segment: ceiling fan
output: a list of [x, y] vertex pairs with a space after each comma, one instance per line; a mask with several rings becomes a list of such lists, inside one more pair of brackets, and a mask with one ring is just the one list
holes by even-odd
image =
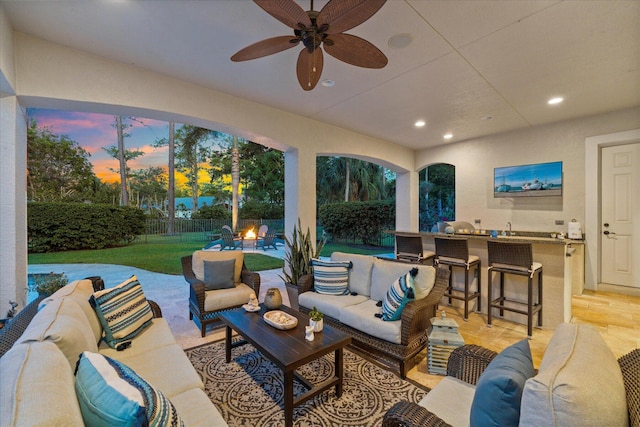
[[322, 44], [327, 53], [337, 59], [352, 65], [368, 68], [383, 68], [388, 62], [387, 58], [376, 46], [361, 38], [344, 32], [368, 20], [385, 4], [386, 0], [330, 0], [319, 12], [313, 10], [313, 0], [311, 0], [311, 10], [305, 12], [294, 0], [254, 0], [255, 3], [272, 16], [294, 30], [294, 36], [281, 36], [265, 39], [242, 49], [230, 57], [233, 62], [244, 61], [263, 57], [292, 48], [302, 42], [304, 46], [298, 57], [296, 70], [298, 80], [302, 88], [307, 91], [312, 90], [319, 81], [323, 67]]

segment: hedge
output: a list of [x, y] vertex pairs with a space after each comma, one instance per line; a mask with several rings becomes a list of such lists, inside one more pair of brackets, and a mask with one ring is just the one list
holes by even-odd
[[320, 207], [319, 212], [319, 220], [325, 232], [334, 237], [341, 238], [360, 239], [365, 244], [373, 245], [383, 230], [395, 227], [395, 201], [377, 201], [375, 202], [346, 202], [326, 204]]
[[131, 243], [136, 236], [145, 232], [145, 219], [143, 211], [137, 208], [98, 204], [30, 202], [27, 207], [28, 217], [28, 238], [29, 252], [37, 253], [87, 249], [99, 249], [125, 245]]

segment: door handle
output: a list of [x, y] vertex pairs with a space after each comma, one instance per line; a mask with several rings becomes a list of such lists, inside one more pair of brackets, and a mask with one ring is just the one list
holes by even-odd
[[606, 230], [602, 233], [605, 235], [615, 235], [616, 233], [608, 231], [609, 230]]

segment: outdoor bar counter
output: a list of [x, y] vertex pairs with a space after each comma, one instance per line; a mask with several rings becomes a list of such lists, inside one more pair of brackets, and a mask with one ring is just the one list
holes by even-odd
[[[435, 252], [434, 237], [463, 238], [468, 240], [470, 255], [477, 255], [481, 260], [481, 312], [486, 314], [488, 306], [488, 268], [487, 240], [492, 239], [507, 242], [521, 242], [532, 243], [533, 260], [543, 265], [543, 329], [554, 329], [559, 323], [570, 322], [572, 315], [572, 294], [581, 295], [584, 285], [584, 241], [546, 237], [539, 237], [545, 235], [550, 237], [551, 233], [519, 232], [515, 231], [512, 236], [500, 236], [493, 238], [487, 235], [469, 234], [421, 233], [424, 249]], [[520, 301], [527, 301], [527, 288], [526, 277], [505, 274], [505, 295]], [[464, 288], [464, 275], [460, 267], [453, 267], [454, 287]], [[504, 318], [518, 323], [527, 324], [526, 316], [504, 311]], [[494, 292], [499, 289], [499, 278], [495, 277]], [[452, 305], [461, 305], [461, 301], [453, 300]], [[475, 280], [470, 283], [471, 289], [475, 289]], [[494, 314], [497, 319], [499, 313], [496, 308]], [[474, 302], [469, 309], [476, 309]], [[494, 293], [493, 298], [498, 296]]]

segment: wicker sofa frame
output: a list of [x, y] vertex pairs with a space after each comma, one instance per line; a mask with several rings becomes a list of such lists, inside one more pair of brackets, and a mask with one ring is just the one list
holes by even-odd
[[[204, 283], [197, 279], [192, 268], [192, 254], [181, 258], [184, 279], [189, 283], [189, 319], [193, 320], [194, 315], [197, 319], [201, 327], [201, 336], [205, 337], [207, 325], [211, 324], [217, 321], [220, 314], [225, 312], [243, 306], [241, 305], [236, 305], [213, 311], [205, 311], [204, 307], [205, 299], [205, 290]], [[241, 277], [242, 282], [254, 290], [255, 294], [259, 295], [261, 280], [259, 274], [248, 270], [243, 262]]]
[[[400, 377], [404, 379], [408, 370], [412, 367], [411, 360], [427, 346], [427, 330], [431, 325], [430, 319], [436, 316], [438, 305], [447, 287], [450, 271], [438, 268], [436, 272], [436, 277], [434, 287], [428, 296], [422, 299], [408, 303], [403, 310], [401, 320], [401, 344], [395, 344], [375, 337], [343, 324], [339, 320], [325, 315], [324, 322], [352, 336], [352, 347], [395, 370], [395, 366]], [[313, 276], [302, 276], [299, 281], [299, 294], [313, 290]], [[298, 310], [307, 314], [310, 310], [301, 306]]]
[[[461, 380], [472, 385], [476, 385], [480, 376], [490, 362], [498, 353], [477, 345], [470, 344], [459, 347], [452, 352], [449, 359], [447, 369], [447, 375]], [[444, 427], [449, 425], [425, 408], [413, 402], [402, 401], [395, 404], [385, 414], [382, 425], [384, 427], [396, 427], [427, 426]], [[630, 425], [632, 427], [640, 427], [640, 349], [636, 349], [618, 359], [624, 381]]]

